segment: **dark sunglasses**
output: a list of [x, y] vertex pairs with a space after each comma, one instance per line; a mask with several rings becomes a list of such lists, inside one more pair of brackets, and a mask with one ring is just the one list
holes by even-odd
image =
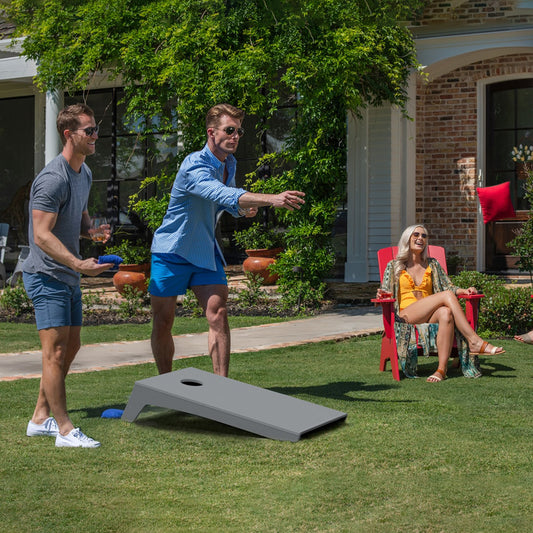
[[98, 134], [99, 130], [99, 126], [94, 126], [96, 127], [79, 128], [75, 130], [70, 130], [73, 131], [84, 131], [84, 132], [88, 137], [94, 135], [95, 133]]
[[422, 237], [424, 239], [428, 238], [426, 233], [415, 232], [414, 231], [412, 235], [417, 238], [420, 237]]
[[232, 136], [236, 131], [239, 137], [240, 137], [244, 135], [244, 129], [242, 128], [238, 128], [231, 126], [223, 128], [215, 128], [218, 129], [222, 129], [228, 136]]

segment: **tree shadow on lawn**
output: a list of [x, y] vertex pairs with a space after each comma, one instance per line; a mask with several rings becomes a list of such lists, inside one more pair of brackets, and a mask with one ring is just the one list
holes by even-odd
[[268, 389], [282, 394], [293, 395], [307, 394], [308, 395], [350, 402], [366, 402], [389, 403], [411, 403], [407, 400], [385, 400], [369, 398], [363, 398], [350, 396], [349, 393], [358, 392], [367, 393], [378, 392], [400, 387], [394, 384], [388, 385], [384, 385], [378, 384], [368, 385], [362, 382], [350, 381], [344, 381], [332, 383], [302, 387], [275, 387]]
[[[503, 364], [493, 358], [497, 356], [492, 356], [489, 358], [484, 356], [480, 361], [482, 377], [489, 377], [504, 379], [512, 379], [516, 378], [515, 370], [517, 368]], [[437, 366], [437, 361], [424, 364], [418, 364], [418, 373], [419, 377], [425, 379], [434, 373]], [[460, 367], [454, 368], [451, 364], [448, 366], [447, 379], [464, 378]], [[503, 353], [501, 357], [506, 357]], [[513, 374], [508, 373], [513, 372]]]

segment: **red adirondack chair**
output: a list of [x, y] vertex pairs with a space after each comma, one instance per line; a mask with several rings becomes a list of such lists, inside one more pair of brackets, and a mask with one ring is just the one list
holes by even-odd
[[[394, 328], [394, 298], [379, 298], [371, 301], [382, 306], [384, 330], [381, 347], [380, 366], [380, 371], [385, 371], [387, 362], [390, 359], [393, 378], [399, 382], [400, 376], [396, 343]], [[485, 296], [481, 294], [474, 295], [461, 295], [457, 297], [466, 300], [465, 311], [466, 318], [473, 329], [477, 330], [479, 307], [479, 300]], [[392, 246], [378, 250], [378, 263], [380, 275], [380, 280], [382, 281], [385, 269], [388, 263], [397, 256], [397, 246]], [[428, 255], [436, 259], [447, 273], [447, 267], [444, 247], [429, 245], [428, 251]]]

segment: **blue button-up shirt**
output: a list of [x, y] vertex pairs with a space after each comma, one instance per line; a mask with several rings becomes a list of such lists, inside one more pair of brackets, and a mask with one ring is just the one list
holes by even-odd
[[[224, 210], [236, 217], [239, 216], [238, 199], [247, 191], [235, 187], [236, 159], [230, 154], [223, 163], [216, 158], [206, 144], [202, 150], [188, 155], [181, 164], [172, 188], [169, 205], [161, 226], [155, 232], [151, 249], [152, 253], [170, 253], [177, 254], [196, 266], [216, 271], [215, 248], [223, 257], [215, 237], [215, 229], [219, 216]], [[227, 167], [227, 182], [223, 183], [224, 167]]]

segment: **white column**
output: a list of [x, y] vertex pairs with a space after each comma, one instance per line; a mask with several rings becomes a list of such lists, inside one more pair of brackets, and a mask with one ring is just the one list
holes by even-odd
[[367, 115], [367, 110], [363, 110], [363, 114], [365, 118], [361, 120], [356, 119], [352, 112], [348, 112], [347, 134], [347, 199], [348, 208], [347, 229], [347, 260], [345, 264], [345, 282], [368, 282], [368, 173], [367, 150], [368, 146]]
[[56, 121], [58, 113], [63, 107], [63, 94], [57, 91], [46, 92], [45, 124], [45, 165], [58, 155], [62, 149], [62, 145], [56, 126]]
[[34, 175], [37, 175], [45, 165], [45, 118], [46, 96], [44, 93], [38, 92], [36, 90], [34, 98]]

